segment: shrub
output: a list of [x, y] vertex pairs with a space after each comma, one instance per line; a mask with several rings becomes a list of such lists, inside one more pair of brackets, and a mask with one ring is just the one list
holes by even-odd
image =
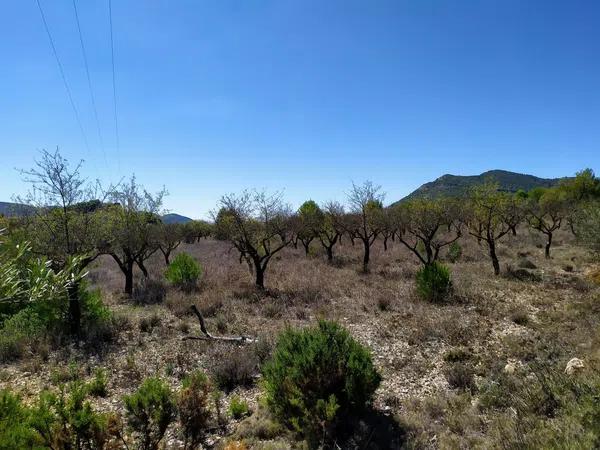
[[450, 245], [448, 249], [447, 256], [448, 260], [453, 263], [457, 262], [461, 257], [462, 255], [462, 249], [461, 245], [457, 242], [456, 241], [451, 244]]
[[29, 425], [30, 411], [22, 405], [20, 398], [13, 394], [7, 390], [2, 390], [0, 393], [0, 449], [7, 449], [36, 448], [40, 443], [39, 438]]
[[149, 278], [143, 278], [140, 282], [135, 284], [133, 289], [132, 298], [135, 303], [140, 305], [157, 304], [162, 303], [166, 296], [166, 288], [164, 284], [161, 280], [156, 280]]
[[63, 385], [58, 395], [47, 391], [42, 393], [36, 406], [31, 410], [30, 421], [30, 427], [37, 432], [43, 445], [50, 448], [103, 448], [108, 438], [107, 417], [94, 411], [90, 403], [86, 400], [87, 394], [86, 386], [80, 382], [74, 382], [69, 385], [68, 392]]
[[239, 397], [240, 396], [235, 395], [231, 399], [229, 407], [229, 412], [231, 416], [235, 419], [239, 419], [249, 413], [249, 408], [247, 402]]
[[185, 448], [197, 448], [204, 437], [211, 415], [209, 407], [210, 393], [210, 384], [206, 375], [200, 371], [194, 371], [183, 380], [183, 387], [178, 396], [178, 403], [179, 419], [185, 443]]
[[222, 389], [229, 391], [238, 386], [247, 386], [253, 384], [257, 363], [256, 359], [253, 354], [249, 354], [244, 350], [235, 350], [224, 356], [212, 367], [212, 380]]
[[170, 423], [174, 420], [175, 416], [176, 406], [173, 398], [173, 394], [167, 384], [159, 378], [152, 377], [146, 379], [141, 385], [136, 392], [131, 395], [124, 397], [127, 421], [131, 430], [138, 434], [138, 440], [139, 448], [145, 450], [153, 450], [157, 449]]
[[196, 261], [193, 257], [185, 253], [179, 253], [169, 265], [166, 271], [165, 276], [168, 281], [174, 285], [184, 290], [190, 290], [194, 288], [202, 272], [201, 266]]
[[273, 356], [263, 367], [263, 371], [267, 405], [277, 419], [287, 426], [309, 438], [313, 438], [327, 431], [332, 431], [338, 419], [349, 416], [362, 410], [370, 401], [381, 380], [380, 376], [373, 366], [369, 351], [354, 340], [346, 330], [336, 323], [322, 320], [316, 327], [299, 330], [289, 328], [280, 335], [275, 348]]
[[474, 392], [476, 387], [474, 379], [474, 371], [470, 364], [459, 362], [454, 362], [445, 372], [448, 383], [451, 388], [459, 389]]
[[427, 264], [417, 272], [416, 277], [417, 291], [420, 297], [428, 301], [436, 303], [444, 301], [451, 291], [452, 286], [449, 268], [438, 262], [434, 262], [431, 264]]
[[526, 269], [536, 269], [537, 267], [532, 261], [526, 258], [519, 258], [517, 265], [519, 268]]
[[389, 310], [391, 306], [391, 302], [390, 298], [386, 295], [382, 296], [379, 296], [377, 300], [377, 305], [380, 311], [385, 311]]
[[89, 394], [96, 397], [106, 397], [107, 393], [107, 386], [108, 382], [105, 369], [98, 368], [95, 372], [94, 378], [92, 380], [87, 386]]

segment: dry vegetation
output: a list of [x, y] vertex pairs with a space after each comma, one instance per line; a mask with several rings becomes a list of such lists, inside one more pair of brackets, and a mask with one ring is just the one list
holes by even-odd
[[[259, 366], [269, 354], [277, 333], [288, 326], [303, 327], [323, 318], [334, 319], [346, 327], [354, 337], [372, 351], [374, 362], [383, 379], [374, 403], [378, 417], [355, 428], [366, 427], [361, 448], [485, 448], [520, 447], [519, 419], [529, 420], [512, 394], [539, 382], [542, 373], [561, 378], [568, 361], [575, 357], [584, 360], [584, 374], [591, 377], [599, 367], [600, 288], [590, 280], [595, 268], [585, 251], [575, 246], [571, 234], [561, 229], [554, 238], [552, 259], [544, 259], [543, 238], [523, 226], [515, 237], [509, 234], [497, 246], [503, 274], [494, 276], [485, 245], [478, 246], [474, 237], [461, 237], [462, 255], [454, 264], [445, 259], [447, 248], [442, 249], [442, 259], [452, 269], [453, 297], [445, 304], [431, 304], [416, 297], [414, 276], [421, 263], [400, 243], [389, 242], [387, 252], [379, 239], [372, 247], [370, 273], [359, 272], [363, 258], [361, 245], [344, 237], [331, 265], [318, 242], [313, 242], [307, 257], [303, 248], [290, 246], [274, 256], [269, 268], [266, 293], [255, 288], [253, 277], [229, 243], [208, 238], [193, 244], [181, 244], [173, 253], [187, 252], [199, 261], [204, 271], [198, 289], [187, 293], [164, 284], [165, 259], [157, 253], [146, 263], [152, 282], [135, 286], [132, 300], [122, 294], [123, 275], [109, 256], [102, 256], [92, 264], [88, 278], [92, 289], [100, 289], [104, 301], [117, 316], [116, 340], [93, 352], [71, 345], [59, 349], [41, 348], [19, 361], [2, 365], [0, 387], [19, 392], [26, 401], [32, 401], [40, 391], [72, 376], [74, 370], [84, 379], [91, 379], [99, 367], [107, 371], [107, 395], [91, 400], [100, 411], [123, 412], [123, 396], [134, 391], [144, 378], [158, 374], [174, 388], [179, 388], [185, 375], [198, 368], [206, 372], [224, 395], [209, 406], [220, 417], [211, 429], [205, 445], [221, 448], [291, 448], [300, 444], [271, 420], [261, 401]], [[192, 303], [200, 309], [212, 334], [254, 336], [259, 342], [250, 344], [182, 339], [190, 335], [201, 335], [198, 322], [190, 310]], [[248, 401], [251, 415], [234, 418], [226, 414], [229, 403], [241, 399]], [[182, 448], [181, 434], [174, 422], [164, 440], [164, 448]]]

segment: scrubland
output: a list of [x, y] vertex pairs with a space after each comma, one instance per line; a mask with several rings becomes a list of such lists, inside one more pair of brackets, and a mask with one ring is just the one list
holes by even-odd
[[[18, 393], [26, 404], [33, 404], [42, 390], [58, 390], [63, 383], [75, 380], [91, 381], [105, 374], [104, 392], [90, 399], [95, 410], [124, 415], [123, 397], [135, 391], [145, 378], [158, 376], [174, 390], [181, 389], [184, 377], [197, 370], [207, 373], [213, 393], [206, 406], [208, 418], [201, 446], [232, 449], [257, 448], [303, 448], [309, 444], [277, 423], [266, 408], [260, 367], [269, 356], [279, 333], [289, 327], [304, 328], [322, 319], [335, 320], [372, 353], [373, 362], [382, 379], [369, 413], [355, 421], [343, 440], [321, 443], [332, 448], [580, 448], [597, 445], [599, 416], [598, 397], [600, 386], [600, 286], [592, 281], [599, 271], [585, 249], [577, 246], [568, 230], [560, 230], [555, 236], [552, 258], [544, 258], [543, 238], [524, 225], [497, 244], [502, 273], [495, 277], [485, 246], [465, 235], [458, 241], [463, 253], [452, 263], [442, 249], [441, 260], [451, 269], [452, 291], [443, 303], [429, 303], [415, 293], [415, 275], [421, 264], [402, 244], [389, 241], [387, 252], [379, 239], [373, 244], [369, 273], [361, 271], [361, 248], [344, 236], [332, 264], [327, 261], [319, 242], [313, 242], [309, 252], [289, 246], [273, 257], [263, 291], [255, 288], [253, 276], [229, 242], [208, 238], [179, 246], [173, 253], [189, 253], [204, 269], [196, 289], [180, 290], [165, 282], [165, 262], [160, 254], [154, 254], [146, 265], [150, 276], [146, 279], [138, 272], [132, 298], [122, 294], [123, 276], [110, 257], [102, 255], [90, 266], [87, 281], [90, 290], [97, 290], [115, 318], [108, 338], [84, 345], [40, 343], [16, 360], [3, 363], [0, 369], [0, 386]], [[251, 337], [252, 342], [189, 339], [203, 336], [191, 306], [199, 308], [211, 335]], [[184, 448], [180, 424], [173, 420], [160, 444], [163, 448]], [[565, 374], [568, 362], [576, 357], [584, 363]], [[116, 442], [115, 449], [127, 444]]]

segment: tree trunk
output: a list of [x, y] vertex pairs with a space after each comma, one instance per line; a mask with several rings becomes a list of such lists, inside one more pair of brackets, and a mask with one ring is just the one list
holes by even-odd
[[326, 247], [327, 257], [328, 262], [332, 262], [333, 260], [333, 245]]
[[67, 290], [69, 301], [69, 323], [70, 333], [75, 337], [79, 338], [80, 334], [81, 308], [79, 297], [79, 282], [75, 282], [68, 286]]
[[162, 251], [165, 260], [165, 264], [168, 266], [170, 263], [170, 251]]
[[255, 272], [256, 276], [255, 281], [256, 286], [260, 289], [263, 290], [265, 289], [264, 284], [264, 269], [260, 268], [260, 264], [259, 266], [255, 267]]
[[311, 241], [304, 242], [306, 241], [302, 240], [302, 243], [305, 251], [305, 255], [308, 256], [309, 254], [310, 245]]
[[363, 272], [368, 272], [368, 267], [370, 256], [370, 246], [368, 240], [363, 240], [364, 249], [363, 264]]
[[551, 232], [547, 234], [547, 242], [545, 248], [545, 258], [550, 258], [550, 250], [552, 242], [552, 238], [553, 236], [552, 232]]
[[517, 236], [516, 226], [515, 225], [511, 225], [513, 226], [510, 226], [511, 231], [513, 236]]
[[138, 260], [137, 262], [138, 266], [142, 272], [144, 276], [144, 278], [148, 278], [149, 277], [149, 273], [142, 260]]
[[124, 289], [125, 294], [126, 294], [131, 297], [133, 292], [133, 262], [129, 263], [129, 261], [123, 269], [122, 269], [125, 276], [125, 291]]
[[385, 236], [383, 242], [384, 247], [384, 251], [387, 251], [388, 250], [388, 246], [387, 244], [388, 240], [388, 236]]
[[500, 273], [500, 268], [499, 261], [496, 254], [495, 242], [493, 240], [489, 240], [491, 241], [488, 241], [489, 251], [490, 257], [491, 257], [495, 275], [499, 275]]

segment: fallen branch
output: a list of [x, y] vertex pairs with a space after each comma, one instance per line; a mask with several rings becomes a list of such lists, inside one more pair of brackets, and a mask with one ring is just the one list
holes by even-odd
[[195, 304], [190, 307], [198, 319], [200, 326], [201, 331], [205, 336], [186, 336], [181, 339], [184, 340], [217, 340], [231, 342], [248, 343], [252, 343], [257, 342], [257, 339], [247, 336], [215, 336], [210, 334], [207, 329], [205, 323], [204, 319]]

